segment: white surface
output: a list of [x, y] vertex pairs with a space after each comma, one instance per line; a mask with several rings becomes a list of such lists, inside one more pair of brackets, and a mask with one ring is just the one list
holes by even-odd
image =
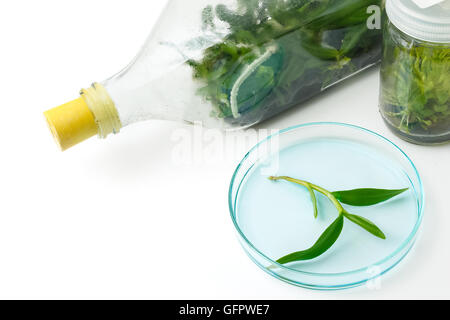
[[174, 298], [189, 299], [204, 298], [245, 299], [380, 298], [450, 298], [450, 252], [449, 174], [450, 146], [422, 147], [409, 144], [393, 136], [384, 125], [377, 110], [378, 88], [378, 70], [374, 69], [329, 91], [321, 97], [265, 123], [260, 127], [280, 128], [312, 121], [337, 121], [357, 124], [381, 133], [399, 145], [410, 155], [422, 174], [427, 194], [427, 206], [421, 236], [413, 252], [394, 270], [382, 278], [379, 289], [371, 290], [365, 287], [339, 292], [317, 292], [291, 286], [270, 277], [251, 262], [240, 248], [228, 213], [227, 200], [228, 185], [237, 161], [223, 160], [211, 165], [178, 165], [172, 161], [173, 143], [171, 136], [181, 125], [163, 122], [152, 122], [136, 125], [105, 141], [94, 139], [65, 153], [58, 152], [43, 119], [42, 111], [77, 97], [79, 88], [112, 75], [128, 63], [143, 42], [163, 6], [163, 1], [50, 0], [34, 1], [4, 1], [0, 5], [0, 82], [2, 106], [0, 176], [0, 298], [124, 298], [153, 299]]

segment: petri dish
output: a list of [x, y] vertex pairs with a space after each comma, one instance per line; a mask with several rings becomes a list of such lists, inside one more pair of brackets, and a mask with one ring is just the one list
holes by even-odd
[[[352, 125], [340, 123], [310, 123], [289, 128], [267, 138], [254, 147], [239, 164], [232, 178], [229, 193], [229, 209], [241, 244], [248, 255], [261, 269], [273, 276], [291, 284], [311, 289], [326, 290], [344, 289], [359, 286], [387, 272], [399, 263], [408, 253], [414, 244], [423, 217], [424, 203], [424, 192], [420, 176], [413, 162], [398, 146], [375, 132]], [[346, 219], [342, 233], [334, 245], [325, 253], [315, 259], [283, 265], [276, 263], [278, 259], [288, 254], [310, 248], [325, 230], [338, 216], [337, 210], [326, 197], [316, 193], [320, 215], [315, 219], [310, 193], [306, 188], [289, 182], [268, 180], [269, 176], [287, 176], [307, 181], [331, 191], [349, 190], [363, 188], [396, 189], [410, 188], [406, 192], [386, 202], [366, 207], [343, 206], [350, 213], [364, 217], [375, 223], [386, 235], [386, 240], [378, 238]]]

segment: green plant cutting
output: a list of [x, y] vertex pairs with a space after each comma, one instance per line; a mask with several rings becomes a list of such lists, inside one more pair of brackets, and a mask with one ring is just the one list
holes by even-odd
[[321, 187], [305, 181], [284, 176], [276, 177], [273, 176], [268, 178], [273, 181], [283, 180], [303, 186], [308, 189], [313, 203], [314, 211], [314, 216], [318, 218], [318, 207], [315, 192], [319, 192], [328, 198], [336, 208], [338, 212], [338, 217], [323, 233], [314, 245], [309, 249], [293, 253], [283, 257], [276, 261], [280, 264], [285, 264], [293, 262], [309, 260], [317, 258], [326, 252], [335, 244], [342, 232], [344, 224], [344, 220], [346, 219], [358, 225], [373, 235], [381, 239], [386, 239], [385, 234], [371, 221], [363, 217], [349, 213], [342, 204], [353, 206], [370, 206], [384, 202], [393, 198], [407, 191], [410, 188], [396, 190], [376, 189], [359, 189], [344, 191], [331, 192]]
[[232, 121], [250, 123], [259, 121], [310, 98], [335, 83], [379, 61], [381, 57], [381, 30], [369, 30], [366, 23], [370, 16], [368, 6], [381, 4], [381, 0], [237, 0], [237, 9], [232, 9], [222, 4], [205, 8], [202, 15], [203, 29], [218, 34], [217, 21], [227, 24], [229, 32], [222, 41], [205, 50], [201, 59], [187, 61], [193, 70], [193, 77], [203, 84], [198, 93], [214, 106], [213, 116], [228, 119]]

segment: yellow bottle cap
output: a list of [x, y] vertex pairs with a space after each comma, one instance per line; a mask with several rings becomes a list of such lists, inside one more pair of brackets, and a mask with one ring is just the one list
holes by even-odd
[[83, 98], [80, 98], [73, 101], [50, 110], [44, 113], [51, 131], [55, 139], [62, 151], [66, 150], [89, 138], [90, 138], [98, 133], [98, 127], [93, 114]]

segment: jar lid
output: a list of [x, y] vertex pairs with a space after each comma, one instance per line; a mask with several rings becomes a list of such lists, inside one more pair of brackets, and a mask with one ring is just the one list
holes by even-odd
[[433, 1], [427, 0], [387, 0], [386, 5], [386, 12], [391, 22], [400, 30], [408, 35], [421, 40], [439, 43], [450, 43], [450, 0]]

